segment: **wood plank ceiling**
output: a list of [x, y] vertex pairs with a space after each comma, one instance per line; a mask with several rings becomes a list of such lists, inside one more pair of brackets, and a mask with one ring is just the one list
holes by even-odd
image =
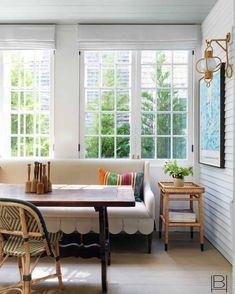
[[175, 23], [180, 24], [200, 24], [205, 18], [214, 5], [217, 0], [19, 0], [0, 0], [0, 23], [70, 23], [68, 24], [77, 23], [142, 23], [171, 24]]

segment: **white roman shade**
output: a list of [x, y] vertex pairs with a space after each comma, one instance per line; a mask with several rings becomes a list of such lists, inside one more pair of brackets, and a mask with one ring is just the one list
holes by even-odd
[[55, 49], [55, 25], [32, 25], [0, 25], [0, 50], [19, 49]]
[[133, 49], [131, 50], [140, 49], [181, 49], [188, 50], [196, 48], [200, 39], [200, 26], [196, 25], [79, 25], [78, 34], [78, 45], [80, 50], [109, 49], [115, 50], [116, 49]]

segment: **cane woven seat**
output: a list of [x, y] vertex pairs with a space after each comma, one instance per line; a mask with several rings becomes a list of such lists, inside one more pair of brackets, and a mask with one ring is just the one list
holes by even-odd
[[[3, 249], [4, 254], [5, 254], [18, 257], [21, 256], [25, 255], [24, 242], [24, 241], [21, 237], [15, 236], [11, 236], [6, 240], [8, 241], [4, 242]], [[45, 251], [45, 247], [42, 238], [30, 238], [29, 240], [30, 254], [32, 257], [37, 256], [44, 252]], [[55, 243], [55, 242], [60, 240], [62, 236], [62, 232], [58, 232], [56, 233], [49, 233], [48, 236], [51, 244]]]

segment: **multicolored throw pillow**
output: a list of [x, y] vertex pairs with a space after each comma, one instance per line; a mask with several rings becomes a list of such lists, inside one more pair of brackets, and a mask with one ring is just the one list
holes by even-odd
[[107, 171], [101, 168], [99, 171], [99, 177], [101, 186], [102, 185], [131, 185], [134, 191], [135, 201], [140, 203], [143, 199], [143, 181], [144, 173], [142, 172], [126, 172], [122, 174], [115, 173], [113, 172]]

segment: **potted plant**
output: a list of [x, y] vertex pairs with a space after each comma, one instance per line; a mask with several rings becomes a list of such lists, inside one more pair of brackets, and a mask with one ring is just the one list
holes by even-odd
[[164, 167], [164, 173], [167, 174], [168, 174], [173, 177], [174, 186], [179, 187], [183, 187], [184, 185], [184, 177], [187, 176], [194, 174], [193, 173], [193, 166], [185, 167], [178, 166], [176, 160], [175, 160], [171, 162], [167, 162]]

